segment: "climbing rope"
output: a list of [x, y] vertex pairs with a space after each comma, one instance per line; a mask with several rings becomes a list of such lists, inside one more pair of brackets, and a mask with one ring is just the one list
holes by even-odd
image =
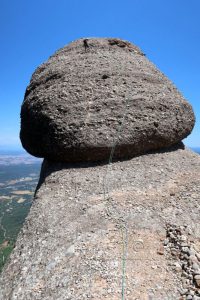
[[125, 225], [121, 227], [122, 237], [123, 244], [122, 255], [122, 285], [121, 292], [122, 300], [125, 300], [125, 294], [126, 280], [125, 282], [126, 274], [126, 267], [127, 255], [128, 239], [128, 233], [126, 225]]
[[108, 166], [106, 170], [106, 174], [105, 174], [103, 186], [104, 186], [104, 200], [106, 200], [106, 194], [107, 194], [109, 198], [109, 191], [108, 189], [106, 193], [107, 182], [107, 177], [109, 169], [112, 164], [114, 153], [115, 150], [121, 133], [123, 128], [125, 118], [127, 114], [128, 102], [128, 100], [126, 96], [125, 99], [125, 108], [123, 114], [122, 120], [119, 128], [117, 132], [117, 136], [115, 141], [111, 149], [111, 150], [108, 162]]
[[[117, 132], [116, 139], [112, 146], [109, 158], [105, 176], [103, 182], [104, 197], [104, 201], [110, 202], [109, 192], [109, 188], [107, 180], [107, 178], [110, 166], [112, 166], [112, 162], [113, 160], [114, 154], [118, 141], [123, 128], [124, 122], [127, 115], [128, 102], [128, 98], [126, 94], [125, 96], [125, 106], [120, 126]], [[126, 275], [126, 264], [127, 258], [128, 238], [128, 232], [126, 224], [126, 221], [122, 218], [120, 227], [122, 238], [122, 267], [121, 296], [121, 300], [125, 300]], [[94, 95], [93, 94], [93, 89], [94, 88], [90, 87], [91, 93], [90, 101], [92, 101]], [[89, 117], [89, 113], [87, 113], [85, 123], [85, 127], [87, 127], [88, 119]], [[90, 102], [88, 101], [86, 110], [90, 111]], [[118, 212], [119, 217], [120, 213], [117, 208], [113, 208]], [[86, 51], [86, 47], [84, 43], [85, 49], [85, 53]], [[108, 215], [112, 215], [111, 211]], [[108, 207], [106, 208], [109, 210]]]
[[[120, 226], [122, 238], [122, 269], [121, 298], [123, 300], [125, 300], [126, 277], [126, 266], [127, 258], [128, 238], [128, 232], [125, 220], [122, 217], [122, 223], [124, 223]], [[122, 131], [126, 115], [127, 115], [128, 102], [128, 98], [126, 96], [125, 98], [125, 108], [123, 114], [122, 120], [119, 128], [117, 132], [117, 136], [110, 153], [108, 164], [108, 166], [106, 170], [106, 175], [105, 175], [103, 184], [104, 188], [104, 200], [110, 202], [109, 189], [107, 181], [108, 172], [113, 160], [114, 152], [116, 148], [120, 135]], [[113, 209], [119, 213], [119, 211], [115, 208]], [[113, 213], [109, 212], [109, 216]], [[107, 193], [107, 198], [106, 196]]]

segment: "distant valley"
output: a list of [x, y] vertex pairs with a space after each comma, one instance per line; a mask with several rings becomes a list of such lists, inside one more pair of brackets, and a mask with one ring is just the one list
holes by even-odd
[[13, 248], [18, 234], [28, 213], [32, 203], [34, 192], [38, 182], [41, 164], [41, 160], [30, 156], [30, 155], [22, 153], [0, 153], [0, 271]]

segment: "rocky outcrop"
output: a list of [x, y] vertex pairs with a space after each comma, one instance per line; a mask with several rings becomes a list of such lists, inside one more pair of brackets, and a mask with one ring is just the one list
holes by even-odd
[[[199, 220], [200, 210], [199, 202], [200, 198], [200, 156], [187, 149], [177, 148], [162, 152], [140, 156], [129, 160], [116, 162], [111, 165], [90, 163], [74, 164], [53, 163], [45, 160], [42, 169], [40, 186], [36, 193], [35, 199], [29, 215], [19, 236], [14, 250], [4, 270], [0, 280], [0, 299], [5, 300], [80, 300], [91, 299], [100, 300], [107, 299], [111, 300], [122, 299], [122, 291], [126, 300], [146, 299], [161, 300], [170, 300], [185, 299], [191, 293], [198, 299], [200, 289], [196, 283], [197, 274], [192, 271], [192, 267], [196, 267], [196, 272], [200, 263], [197, 258], [200, 253], [200, 224]], [[196, 265], [187, 263], [190, 259], [194, 261]], [[182, 269], [184, 263], [186, 270]]]
[[41, 172], [40, 179], [31, 210], [18, 237], [16, 246], [0, 277], [0, 300], [81, 300], [90, 299], [101, 300], [106, 299], [147, 300], [188, 299], [197, 300], [200, 296], [200, 228], [199, 218], [200, 172], [200, 156], [185, 148], [180, 141], [190, 133], [194, 124], [194, 115], [191, 107], [168, 79], [149, 62], [138, 48], [128, 42], [117, 39], [82, 39], [72, 43], [60, 50], [36, 70], [26, 91], [21, 113], [21, 138], [23, 145], [28, 152], [37, 156], [45, 157]]
[[153, 150], [171, 146], [179, 142], [190, 133], [194, 125], [194, 115], [191, 107], [173, 85], [143, 54], [139, 48], [123, 40], [104, 38], [93, 38], [86, 40], [80, 39], [70, 44], [58, 51], [36, 70], [27, 89], [21, 112], [21, 140], [25, 149], [34, 156], [43, 157], [53, 160], [69, 162], [107, 160], [113, 144], [116, 144], [114, 157], [124, 159]]

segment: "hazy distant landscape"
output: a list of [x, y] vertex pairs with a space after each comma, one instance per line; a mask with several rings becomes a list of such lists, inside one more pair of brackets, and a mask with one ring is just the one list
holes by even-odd
[[[34, 192], [38, 182], [41, 164], [42, 160], [33, 157], [23, 152], [4, 151], [0, 151], [0, 271], [13, 248], [18, 234], [28, 213], [32, 203]], [[192, 150], [200, 154], [200, 148], [193, 148]]]
[[25, 153], [9, 152], [1, 151], [0, 154], [0, 271], [2, 267], [13, 248], [19, 231], [29, 211], [32, 202], [33, 196], [38, 180], [41, 164], [41, 160], [35, 158]]
[[192, 148], [193, 151], [199, 154], [200, 154], [200, 147], [199, 147]]

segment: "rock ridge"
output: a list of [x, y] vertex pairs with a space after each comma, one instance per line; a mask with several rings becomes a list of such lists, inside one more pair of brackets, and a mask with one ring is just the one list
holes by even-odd
[[[200, 253], [200, 230], [199, 217], [200, 209], [199, 205], [200, 185], [199, 175], [200, 169], [200, 157], [189, 149], [177, 148], [136, 157], [130, 160], [114, 162], [112, 165], [87, 163], [82, 165], [57, 163], [45, 160], [42, 172], [43, 180], [36, 193], [35, 198], [28, 217], [19, 236], [14, 250], [0, 277], [0, 299], [5, 300], [48, 300], [80, 300], [89, 299], [102, 300], [106, 298], [114, 300], [121, 298], [122, 284], [122, 275], [123, 241], [121, 228], [122, 224], [126, 225], [127, 231], [127, 243], [125, 281], [125, 296], [127, 300], [146, 299], [164, 300], [171, 299], [186, 299], [191, 295], [197, 298], [199, 291], [178, 269], [180, 259], [172, 254], [173, 248], [177, 248], [172, 239], [175, 228], [184, 228], [183, 234], [191, 241], [196, 254]], [[168, 224], [173, 228], [169, 239], [170, 228]], [[196, 259], [196, 271], [198, 262]]]
[[23, 146], [29, 153], [44, 158], [39, 181], [30, 212], [18, 237], [15, 248], [0, 277], [0, 300], [81, 300], [92, 299], [99, 300], [108, 299], [145, 300], [149, 299], [162, 300], [198, 300], [200, 295], [200, 225], [199, 220], [200, 208], [199, 204], [200, 186], [200, 156], [185, 147], [181, 141], [191, 132], [195, 122], [195, 117], [191, 106], [183, 97], [170, 80], [149, 61], [138, 47], [124, 40], [113, 38], [83, 38], [75, 41], [59, 50], [35, 71], [27, 88], [21, 110], [21, 130], [20, 135]]

